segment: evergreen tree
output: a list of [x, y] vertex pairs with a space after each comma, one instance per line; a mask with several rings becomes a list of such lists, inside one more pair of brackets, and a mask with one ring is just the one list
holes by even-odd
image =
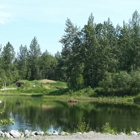
[[41, 78], [45, 79], [43, 78], [54, 79], [55, 75], [55, 71], [57, 63], [57, 61], [55, 57], [54, 57], [50, 54], [49, 54], [47, 50], [41, 55], [40, 60], [40, 73], [42, 74]]
[[63, 49], [62, 47], [61, 58], [61, 70], [63, 74], [63, 76], [62, 74], [64, 80], [67, 81], [69, 76], [70, 76], [70, 71], [68, 69], [69, 63], [69, 59], [72, 52], [72, 48], [74, 41], [76, 34], [77, 36], [78, 29], [76, 25], [75, 27], [69, 18], [68, 20], [67, 18], [66, 23], [65, 35], [61, 38], [60, 43], [62, 43]]
[[28, 54], [27, 46], [22, 46], [22, 44], [19, 48], [18, 59], [17, 60], [18, 66], [19, 74], [22, 79], [26, 79], [27, 77], [27, 52]]
[[135, 11], [132, 16], [132, 18], [129, 22], [130, 31], [131, 35], [130, 36], [132, 40], [131, 49], [131, 55], [130, 53], [131, 57], [131, 69], [133, 70], [137, 70], [140, 66], [140, 16], [138, 12], [136, 11]]
[[36, 37], [35, 36], [31, 42], [30, 47], [30, 49], [28, 51], [28, 56], [27, 54], [28, 58], [28, 62], [27, 60], [28, 64], [28, 70], [27, 68], [28, 74], [28, 79], [32, 80], [39, 79], [40, 79], [41, 76], [39, 70], [39, 61], [41, 54], [40, 47], [39, 45]]
[[9, 70], [7, 71], [11, 71], [13, 60], [14, 62], [15, 56], [15, 52], [13, 47], [10, 43], [9, 41], [6, 45], [7, 46], [4, 46], [2, 53], [2, 67], [5, 71]]
[[103, 46], [100, 46], [96, 37], [96, 31], [95, 29], [94, 18], [92, 14], [89, 17], [87, 25], [85, 25], [82, 31], [83, 37], [83, 41], [82, 39], [83, 44], [82, 51], [84, 66], [84, 74], [83, 72], [85, 86], [97, 87], [96, 86], [98, 85], [98, 81], [99, 81], [101, 75], [100, 75], [101, 70], [100, 68], [101, 64], [100, 59], [100, 54], [102, 50], [101, 47]]

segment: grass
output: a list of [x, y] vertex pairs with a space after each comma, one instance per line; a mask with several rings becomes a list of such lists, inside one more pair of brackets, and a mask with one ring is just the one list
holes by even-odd
[[25, 83], [25, 85], [18, 88], [15, 83], [14, 83], [7, 87], [7, 90], [2, 90], [0, 91], [0, 95], [9, 95], [28, 96], [43, 96], [43, 98], [56, 99], [56, 95], [58, 100], [59, 98], [60, 100], [73, 98], [73, 99], [90, 101], [101, 102], [121, 103], [133, 103], [134, 98], [135, 100], [139, 98], [139, 96], [131, 96], [119, 97], [111, 96], [109, 97], [97, 96], [99, 90], [102, 90], [99, 88], [93, 89], [90, 87], [85, 88], [81, 89], [70, 89], [67, 87], [67, 83], [63, 82], [50, 80], [46, 79], [42, 79], [44, 80], [35, 80], [31, 81], [25, 80], [19, 80]]

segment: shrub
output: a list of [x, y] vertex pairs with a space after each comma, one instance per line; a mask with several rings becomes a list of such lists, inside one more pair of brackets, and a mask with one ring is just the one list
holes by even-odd
[[140, 103], [140, 94], [139, 94], [135, 97], [134, 98], [134, 102], [136, 102]]
[[91, 129], [89, 125], [90, 124], [88, 124], [83, 120], [84, 121], [80, 121], [77, 125], [77, 129], [76, 127], [75, 132], [79, 132], [84, 133], [85, 132], [89, 132]]
[[110, 123], [107, 122], [104, 126], [103, 124], [102, 131], [104, 133], [116, 134], [115, 133], [115, 131], [111, 128]]

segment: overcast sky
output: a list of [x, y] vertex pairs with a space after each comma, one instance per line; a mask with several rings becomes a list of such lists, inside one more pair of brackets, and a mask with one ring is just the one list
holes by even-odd
[[69, 18], [73, 23], [82, 28], [87, 22], [88, 18], [91, 13], [93, 14], [95, 23], [104, 23], [109, 17], [115, 27], [117, 24], [122, 25], [123, 21], [127, 22], [131, 18], [134, 11], [137, 10], [140, 14], [140, 0], [0, 0], [0, 44], [4, 47], [8, 41], [12, 44], [16, 52], [18, 52], [20, 44], [25, 45], [29, 48], [32, 39], [36, 36], [42, 52], [46, 50], [52, 54], [54, 54], [58, 51], [62, 51], [62, 45], [58, 42], [64, 34], [65, 24], [66, 19]]

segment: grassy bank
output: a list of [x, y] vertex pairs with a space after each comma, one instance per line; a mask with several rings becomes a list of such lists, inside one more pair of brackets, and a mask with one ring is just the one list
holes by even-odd
[[64, 82], [49, 80], [45, 79], [43, 80], [36, 80], [32, 81], [22, 80], [20, 80], [26, 84], [22, 85], [20, 86], [22, 87], [17, 87], [15, 83], [7, 87], [3, 90], [0, 90], [0, 95], [7, 96], [29, 96], [41, 96], [45, 99], [49, 99], [66, 100], [73, 99], [80, 100], [85, 101], [83, 100], [90, 101], [101, 102], [124, 103], [133, 103], [134, 99], [138, 99], [136, 100], [139, 101], [139, 98], [136, 96], [124, 96], [126, 97], [110, 96], [107, 97], [103, 96], [98, 96], [97, 91], [101, 90], [99, 88], [95, 89], [93, 89], [90, 87], [85, 88], [81, 89], [73, 89], [73, 90], [68, 88], [66, 83]]

